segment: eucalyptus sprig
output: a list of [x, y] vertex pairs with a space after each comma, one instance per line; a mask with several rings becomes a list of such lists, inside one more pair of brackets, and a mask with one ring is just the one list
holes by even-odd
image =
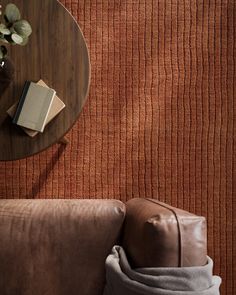
[[[11, 3], [10, 3], [6, 6], [4, 14], [4, 22], [0, 23], [0, 41], [14, 45], [19, 45], [23, 46], [27, 44], [30, 34], [31, 36], [32, 30], [31, 26], [27, 20], [21, 19], [21, 14], [18, 8], [15, 4]], [[7, 50], [6, 46], [2, 45], [0, 47], [0, 60], [4, 58], [7, 54]], [[0, 15], [2, 14], [1, 9], [1, 4], [0, 7]]]

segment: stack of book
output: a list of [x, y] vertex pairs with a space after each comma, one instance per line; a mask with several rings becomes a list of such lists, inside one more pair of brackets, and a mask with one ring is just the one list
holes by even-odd
[[22, 127], [26, 134], [32, 137], [36, 136], [39, 132], [43, 132], [46, 125], [65, 108], [65, 104], [58, 98], [54, 89], [48, 87], [45, 82], [41, 80], [37, 83], [26, 81], [20, 100], [11, 107], [7, 112], [13, 119], [13, 123], [18, 125]]

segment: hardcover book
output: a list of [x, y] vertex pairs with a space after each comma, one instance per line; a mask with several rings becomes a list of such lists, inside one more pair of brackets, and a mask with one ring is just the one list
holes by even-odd
[[16, 112], [13, 119], [13, 123], [14, 123], [20, 126], [40, 132], [43, 132], [50, 109], [54, 98], [56, 93], [54, 89], [44, 87], [33, 82], [26, 81], [20, 100], [18, 104]]
[[[46, 121], [46, 125], [56, 117], [65, 107], [65, 105], [61, 99], [56, 95], [55, 95]], [[9, 116], [13, 118], [15, 114], [17, 108], [18, 102], [17, 102], [9, 108], [7, 112]], [[22, 127], [22, 128], [25, 133], [31, 137], [37, 136], [38, 132], [27, 128]], [[36, 83], [39, 85], [49, 88], [47, 84], [42, 80], [40, 80]]]

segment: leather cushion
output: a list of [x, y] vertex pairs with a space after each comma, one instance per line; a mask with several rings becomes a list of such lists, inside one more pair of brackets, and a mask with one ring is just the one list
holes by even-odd
[[119, 201], [111, 200], [8, 200], [0, 200], [0, 295], [7, 295], [40, 295], [44, 294], [51, 295], [93, 295], [102, 294], [105, 278], [105, 260], [118, 238], [125, 214], [125, 205]]
[[124, 225], [123, 246], [133, 267], [159, 267], [202, 266], [207, 262], [207, 248], [206, 221], [204, 217], [198, 216], [182, 210], [173, 207], [153, 199], [132, 199], [126, 203], [126, 217]]

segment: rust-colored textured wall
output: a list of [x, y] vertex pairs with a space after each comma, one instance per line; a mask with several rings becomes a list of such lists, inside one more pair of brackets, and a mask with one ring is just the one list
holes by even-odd
[[236, 4], [234, 0], [171, 0], [64, 0], [62, 1], [78, 20], [87, 40], [91, 55], [92, 71], [92, 80], [89, 100], [78, 122], [68, 136], [70, 143], [66, 150], [56, 145], [37, 156], [12, 163], [0, 163], [0, 197], [5, 198], [116, 198], [125, 201], [134, 197], [154, 197], [171, 204], [205, 216], [208, 220], [209, 255], [215, 260], [215, 272], [223, 277], [222, 294], [232, 295], [236, 293], [235, 283], [236, 267], [235, 218], [236, 201], [235, 188], [236, 182], [235, 171], [235, 74], [236, 58], [235, 54]]

